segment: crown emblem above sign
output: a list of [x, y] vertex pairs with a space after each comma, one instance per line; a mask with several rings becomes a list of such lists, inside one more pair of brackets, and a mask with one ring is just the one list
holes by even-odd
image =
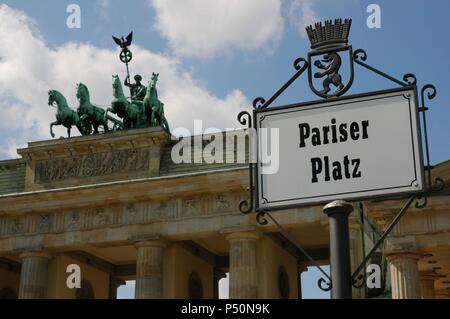
[[[310, 41], [312, 50], [308, 54], [308, 74], [310, 89], [317, 95], [324, 98], [336, 97], [344, 94], [351, 86], [354, 74], [353, 69], [353, 54], [351, 45], [347, 44], [352, 20], [348, 18], [346, 20], [338, 19], [315, 23], [313, 28], [312, 24], [306, 28], [306, 32]], [[348, 70], [347, 76], [341, 74], [341, 68], [344, 64]], [[322, 88], [316, 88], [317, 83], [317, 79], [321, 79], [321, 84]], [[346, 65], [343, 59], [344, 55], [348, 55], [348, 62]]]
[[342, 19], [335, 19], [333, 24], [333, 20], [328, 20], [323, 23], [321, 22], [315, 23], [314, 27], [311, 25], [306, 27], [306, 31], [311, 44], [311, 49], [321, 49], [329, 47], [342, 46], [347, 45], [352, 20], [348, 18], [343, 21], [342, 23]]

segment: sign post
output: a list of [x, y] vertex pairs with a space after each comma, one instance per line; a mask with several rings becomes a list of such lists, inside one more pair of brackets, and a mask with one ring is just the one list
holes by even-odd
[[331, 294], [333, 299], [352, 299], [352, 294], [351, 270], [350, 261], [350, 250], [349, 235], [348, 216], [353, 210], [353, 206], [349, 203], [341, 200], [337, 200], [325, 205], [323, 212], [329, 217], [330, 239], [330, 258], [332, 285]]

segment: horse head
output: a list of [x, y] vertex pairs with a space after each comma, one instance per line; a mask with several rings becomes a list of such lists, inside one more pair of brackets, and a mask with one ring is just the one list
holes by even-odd
[[154, 73], [153, 71], [151, 78], [151, 87], [154, 88], [156, 87], [156, 84], [158, 80], [159, 73]]
[[54, 107], [54, 103], [56, 103], [56, 107], [59, 109], [63, 108], [68, 107], [67, 102], [65, 98], [59, 91], [55, 90], [49, 90], [48, 93], [48, 105]]
[[49, 90], [48, 93], [48, 105], [53, 106], [54, 102], [56, 102], [55, 95], [55, 90]]
[[120, 79], [118, 75], [112, 75], [112, 76], [113, 96], [116, 98], [120, 98], [124, 97], [122, 86]]
[[80, 82], [81, 83], [77, 83], [76, 88], [77, 86], [77, 91], [76, 96], [79, 100], [88, 101], [90, 100], [89, 91], [87, 87], [87, 86]]

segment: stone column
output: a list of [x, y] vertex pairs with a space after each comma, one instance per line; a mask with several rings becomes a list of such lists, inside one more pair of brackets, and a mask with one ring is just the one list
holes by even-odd
[[410, 252], [400, 252], [396, 253], [392, 253], [385, 255], [390, 265], [390, 270], [392, 293], [392, 299], [418, 299], [421, 297], [420, 292], [419, 281], [418, 262], [420, 255]]
[[420, 275], [420, 286], [421, 298], [424, 299], [435, 299], [435, 295], [434, 282], [441, 277], [437, 273], [433, 272], [421, 272]]
[[41, 252], [27, 252], [20, 255], [22, 262], [19, 290], [19, 299], [43, 299], [47, 298], [48, 272], [48, 262], [50, 258], [48, 254]]
[[257, 298], [257, 280], [256, 257], [256, 242], [259, 237], [256, 232], [244, 231], [230, 234], [226, 237], [230, 244], [229, 271], [230, 280], [229, 283], [229, 299], [248, 299]]
[[213, 275], [213, 299], [219, 299], [219, 282], [221, 279], [226, 277], [226, 272], [218, 268], [214, 268]]
[[135, 299], [158, 299], [162, 298], [162, 273], [163, 251], [165, 247], [165, 243], [159, 240], [152, 241], [147, 241], [138, 243], [135, 245], [137, 249], [136, 277], [135, 290]]

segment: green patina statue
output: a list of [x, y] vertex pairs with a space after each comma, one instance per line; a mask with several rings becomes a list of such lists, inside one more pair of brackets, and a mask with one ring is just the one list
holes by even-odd
[[145, 86], [141, 84], [142, 78], [142, 76], [138, 74], [134, 76], [135, 83], [130, 83], [129, 79], [129, 75], [125, 78], [124, 85], [130, 87], [131, 95], [131, 100], [134, 101], [140, 101], [142, 102], [146, 94], [146, 88]]
[[117, 74], [112, 76], [113, 84], [112, 82], [113, 90], [113, 99], [111, 102], [111, 107], [106, 109], [106, 116], [108, 112], [110, 112], [116, 115], [123, 120], [123, 125], [124, 129], [144, 127], [146, 123], [145, 112], [143, 112], [142, 101], [139, 105], [132, 100], [132, 102], [128, 101], [124, 95], [120, 79]]
[[66, 99], [61, 93], [55, 90], [50, 90], [48, 93], [48, 105], [52, 106], [56, 103], [57, 112], [56, 115], [56, 121], [50, 124], [50, 133], [53, 138], [55, 135], [53, 132], [53, 126], [58, 125], [62, 125], [67, 128], [68, 138], [70, 135], [71, 127], [75, 125], [79, 129], [81, 134], [84, 134], [80, 128], [80, 120], [79, 116], [76, 111], [75, 111], [68, 106]]
[[82, 83], [78, 83], [76, 96], [79, 102], [79, 106], [77, 112], [81, 120], [88, 119], [94, 130], [94, 134], [99, 133], [98, 128], [99, 126], [103, 126], [104, 132], [108, 132], [109, 129], [105, 115], [105, 110], [99, 107], [94, 105], [90, 102], [90, 98], [89, 91], [86, 85]]
[[148, 88], [144, 100], [144, 107], [147, 111], [147, 109], [151, 109], [151, 126], [159, 126], [168, 131], [170, 131], [169, 126], [164, 114], [164, 104], [159, 100], [156, 88], [156, 84], [158, 79], [159, 73], [152, 73], [151, 79], [148, 83]]
[[[49, 97], [48, 104], [52, 106], [56, 103], [57, 110], [56, 117], [56, 121], [50, 124], [50, 134], [54, 138], [53, 126], [58, 125], [62, 125], [67, 128], [68, 137], [70, 137], [71, 126], [76, 126], [82, 135], [86, 135], [99, 133], [99, 127], [103, 127], [105, 133], [111, 130], [129, 129], [136, 128], [156, 126], [160, 126], [169, 132], [169, 126], [164, 114], [164, 105], [158, 98], [156, 87], [159, 74], [152, 73], [151, 79], [146, 88], [141, 82], [143, 78], [139, 75], [134, 76], [135, 83], [131, 83], [129, 73], [128, 64], [132, 58], [131, 52], [128, 48], [131, 44], [133, 32], [131, 32], [125, 39], [113, 37], [114, 41], [121, 47], [120, 59], [126, 66], [127, 75], [123, 84], [130, 88], [131, 98], [127, 99], [124, 94], [121, 82], [118, 75], [113, 75], [112, 79], [113, 93], [113, 99], [110, 106], [106, 110], [91, 103], [88, 87], [81, 83], [77, 84], [76, 96], [79, 102], [79, 106], [76, 111], [72, 110], [67, 104], [65, 97], [55, 89], [48, 92]], [[110, 112], [114, 114], [121, 120], [107, 114]], [[111, 121], [112, 127], [107, 126]]]
[[[105, 110], [98, 106], [91, 103], [89, 91], [86, 85], [82, 83], [77, 84], [76, 96], [79, 102], [79, 106], [76, 111], [70, 108], [64, 95], [55, 90], [50, 90], [48, 94], [49, 97], [48, 104], [53, 106], [55, 103], [57, 108], [56, 121], [51, 123], [50, 128], [50, 134], [54, 138], [53, 126], [58, 125], [62, 125], [67, 128], [68, 137], [70, 137], [71, 126], [76, 126], [82, 135], [86, 135], [99, 133], [99, 127], [103, 127], [104, 133], [113, 130], [128, 129], [145, 127], [160, 126], [169, 132], [169, 126], [164, 114], [164, 105], [158, 98], [156, 87], [159, 74], [153, 73], [150, 81], [148, 81], [148, 87], [141, 88], [139, 92], [146, 92], [142, 100], [132, 99], [131, 102], [125, 97], [120, 79], [118, 75], [112, 75], [113, 99], [110, 106]], [[112, 113], [122, 120], [121, 121], [107, 114]], [[112, 123], [112, 127], [107, 126], [110, 121]]]

